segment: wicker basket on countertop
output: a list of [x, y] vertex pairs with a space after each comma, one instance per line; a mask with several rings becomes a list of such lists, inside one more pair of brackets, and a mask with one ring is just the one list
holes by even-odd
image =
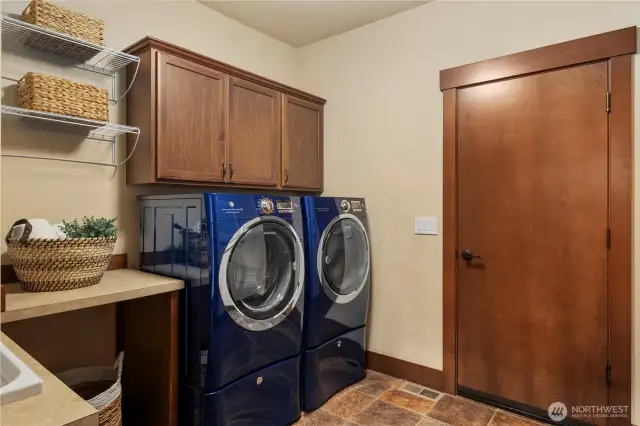
[[31, 0], [28, 7], [22, 12], [22, 21], [44, 28], [50, 29], [80, 39], [103, 46], [104, 44], [104, 21], [93, 18], [85, 14], [78, 12], [69, 9], [44, 0]]
[[27, 220], [19, 220], [13, 226], [25, 224], [25, 230], [20, 238], [11, 238], [11, 229], [5, 239], [9, 255], [12, 260], [14, 269], [24, 291], [40, 292], [66, 290], [90, 286], [98, 283], [101, 279], [108, 267], [113, 253], [117, 237], [42, 239], [38, 238], [30, 239], [31, 226]]
[[19, 82], [17, 86], [19, 107], [34, 110], [62, 114], [87, 119], [108, 122], [108, 94], [107, 90], [90, 85], [32, 72], [28, 72]]

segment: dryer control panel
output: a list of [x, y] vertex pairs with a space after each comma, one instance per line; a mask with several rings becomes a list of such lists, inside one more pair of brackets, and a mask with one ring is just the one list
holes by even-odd
[[348, 199], [344, 199], [340, 201], [339, 207], [342, 213], [359, 212], [363, 212], [365, 208], [363, 200], [354, 199], [350, 200]]
[[363, 202], [359, 200], [352, 200], [351, 203], [351, 207], [354, 212], [361, 212], [365, 211], [365, 207], [364, 202]]

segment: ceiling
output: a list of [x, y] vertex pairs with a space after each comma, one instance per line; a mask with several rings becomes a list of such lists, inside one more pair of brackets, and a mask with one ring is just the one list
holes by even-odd
[[251, 1], [241, 0], [197, 0], [201, 3], [225, 15], [272, 37], [296, 47], [300, 47], [350, 30], [415, 7], [425, 4], [429, 0], [382, 0], [378, 1], [362, 0], [291, 0], [287, 1], [255, 0]]

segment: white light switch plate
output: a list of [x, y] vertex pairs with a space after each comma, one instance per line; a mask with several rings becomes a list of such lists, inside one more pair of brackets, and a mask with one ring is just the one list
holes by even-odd
[[437, 235], [438, 231], [437, 218], [435, 217], [416, 216], [414, 224], [414, 233], [421, 235]]

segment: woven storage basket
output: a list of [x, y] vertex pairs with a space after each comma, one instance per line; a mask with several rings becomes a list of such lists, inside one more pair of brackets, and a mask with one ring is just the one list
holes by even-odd
[[99, 426], [122, 426], [122, 392], [121, 379], [124, 353], [121, 351], [113, 367], [84, 367], [66, 371], [56, 375], [59, 379], [90, 404], [99, 412]]
[[18, 106], [28, 109], [61, 114], [93, 120], [108, 121], [108, 94], [107, 90], [65, 79], [29, 72], [17, 84], [18, 96]]
[[99, 238], [28, 239], [32, 226], [25, 220], [19, 220], [13, 226], [25, 224], [24, 234], [19, 238], [11, 238], [11, 229], [5, 239], [7, 246], [8, 252], [13, 262], [14, 269], [24, 291], [40, 292], [66, 290], [84, 287], [96, 284], [100, 281], [109, 264], [115, 245], [117, 237]]
[[99, 45], [104, 45], [104, 21], [93, 18], [85, 14], [68, 9], [47, 1], [41, 0], [32, 0], [29, 5], [22, 13], [22, 20], [25, 22], [72, 36]]

